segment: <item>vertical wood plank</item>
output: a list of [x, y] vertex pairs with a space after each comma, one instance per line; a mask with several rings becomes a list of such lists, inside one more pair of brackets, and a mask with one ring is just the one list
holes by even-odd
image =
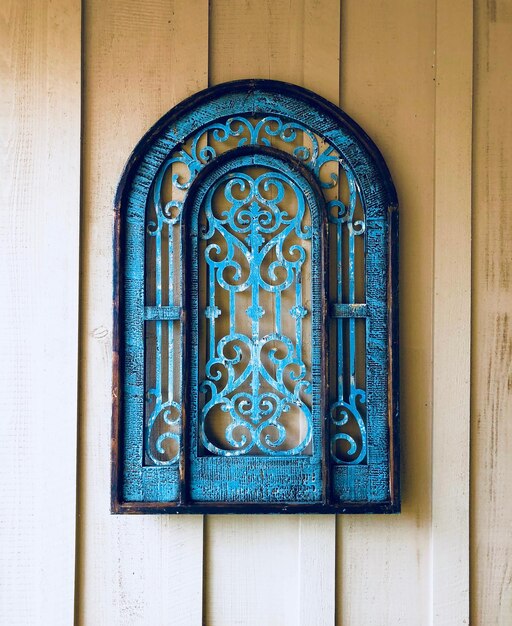
[[473, 6], [470, 0], [456, 0], [449, 3], [438, 3], [436, 21], [436, 80], [434, 282], [433, 405], [432, 514], [432, 624], [469, 624], [469, 481], [471, 282], [471, 175]]
[[73, 623], [75, 550], [78, 311], [78, 266], [80, 162], [80, 41], [81, 13], [79, 0], [5, 1], [0, 4], [1, 81], [2, 181], [0, 188], [2, 216], [0, 223], [0, 290], [2, 297], [0, 328], [0, 445], [1, 455], [0, 486], [2, 497], [0, 548], [0, 624], [67, 625]]
[[303, 62], [303, 80], [300, 84], [305, 87], [312, 90], [339, 106], [340, 102], [340, 13], [341, 3], [336, 0], [326, 0], [310, 2], [306, 0], [304, 6], [303, 22], [304, 26], [303, 43], [304, 47]]
[[298, 577], [299, 581], [298, 598], [299, 612], [297, 624], [301, 626], [332, 626], [335, 622], [336, 529], [336, 515], [309, 515], [301, 517], [299, 528], [299, 544], [298, 548], [299, 564]]
[[401, 409], [402, 513], [398, 516], [338, 516], [337, 625], [393, 626], [397, 624], [424, 625], [429, 620], [431, 573], [430, 547], [431, 439], [433, 223], [433, 135], [435, 92], [433, 64], [435, 44], [435, 4], [427, 0], [400, 0], [391, 3], [371, 0], [344, 0], [342, 4], [341, 27], [341, 105], [368, 133], [377, 144], [388, 164], [397, 189], [400, 205], [400, 351], [402, 378]]
[[285, 516], [241, 515], [222, 517], [207, 515], [205, 527], [205, 623], [209, 626], [291, 626], [297, 624], [297, 596], [299, 581], [297, 564], [298, 532], [299, 522], [298, 517]]
[[473, 198], [473, 301], [471, 503], [471, 625], [512, 624], [512, 481], [512, 328], [511, 323], [512, 301], [512, 152], [512, 118], [509, 111], [512, 98], [512, 79], [510, 69], [512, 54], [512, 3], [508, 0], [500, 0], [493, 2], [475, 2], [475, 67], [474, 95]]
[[85, 67], [84, 82], [82, 272], [81, 400], [79, 526], [77, 623], [91, 626], [140, 625], [149, 623], [193, 626], [202, 624], [202, 580], [203, 520], [201, 516], [111, 516], [109, 510], [110, 488], [109, 482], [112, 345], [112, 256], [113, 197], [124, 164], [136, 143], [148, 127], [177, 102], [207, 85], [208, 63], [208, 0], [184, 0], [116, 1], [86, 0], [85, 5], [84, 51]]
[[[298, 618], [297, 623], [301, 626], [333, 626], [335, 622], [336, 604], [336, 515], [305, 515], [300, 517], [298, 555], [299, 563]], [[340, 1], [306, 2], [304, 4], [303, 22], [304, 28], [303, 80], [301, 84], [338, 105], [340, 104]]]
[[210, 0], [210, 72], [209, 77], [211, 85], [242, 78], [269, 78], [301, 84], [304, 72], [304, 29], [303, 10], [304, 0], [278, 1], [266, 0], [259, 2], [247, 0], [237, 4], [237, 10], [233, 10], [233, 3], [229, 0]]
[[[334, 623], [335, 518], [314, 516], [279, 517], [241, 516], [234, 517], [208, 516], [206, 527], [206, 569], [205, 592], [206, 622], [210, 625], [304, 625], [326, 626]], [[239, 3], [235, 11], [230, 0], [212, 0], [210, 14], [210, 84], [241, 78], [269, 78], [299, 84], [315, 91], [337, 103], [339, 94], [339, 2], [332, 0], [310, 2], [306, 0], [250, 2]], [[232, 588], [231, 580], [236, 580], [236, 592]], [[253, 593], [256, 580], [259, 593]], [[243, 545], [243, 558], [240, 550]]]

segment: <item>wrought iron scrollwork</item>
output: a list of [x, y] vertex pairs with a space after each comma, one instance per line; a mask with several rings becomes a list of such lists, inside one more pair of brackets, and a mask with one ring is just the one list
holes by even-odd
[[[330, 447], [332, 459], [338, 463], [357, 464], [362, 462], [366, 456], [367, 446], [366, 427], [362, 414], [366, 401], [366, 391], [358, 387], [356, 369], [356, 361], [358, 357], [358, 350], [356, 332], [356, 318], [350, 315], [348, 318], [338, 317], [336, 321], [337, 357], [336, 362], [336, 399], [331, 405], [329, 413], [332, 429]], [[356, 272], [365, 269], [356, 266], [355, 237], [363, 236], [366, 228], [364, 219], [355, 219], [358, 196], [355, 177], [348, 167], [341, 161], [348, 185], [349, 197], [348, 205], [340, 200], [332, 200], [327, 203], [328, 220], [336, 232], [336, 303], [342, 305], [344, 301], [344, 280], [347, 280], [348, 304], [356, 304], [355, 286], [356, 282]], [[343, 250], [345, 228], [348, 232], [348, 248], [346, 255]], [[345, 346], [344, 323], [348, 323], [348, 345]], [[345, 366], [345, 355], [348, 350], [348, 372]], [[339, 441], [345, 444], [339, 452]], [[347, 259], [348, 269], [345, 273], [344, 265]], [[348, 391], [344, 379], [348, 377]]]
[[[167, 281], [170, 305], [174, 297], [175, 273], [184, 270], [169, 263], [164, 277], [162, 266], [163, 244], [168, 259], [172, 259], [188, 192], [202, 169], [221, 154], [241, 146], [270, 146], [276, 144], [310, 170], [325, 196], [329, 227], [335, 231], [337, 286], [333, 302], [354, 304], [356, 273], [365, 269], [356, 266], [354, 241], [365, 234], [364, 214], [357, 216], [358, 190], [354, 174], [332, 145], [301, 123], [273, 115], [258, 119], [247, 116], [234, 116], [208, 124], [189, 137], [163, 163], [154, 181], [147, 219], [147, 236], [155, 239], [154, 259], [149, 261], [155, 273], [155, 305], [161, 306], [162, 281]], [[284, 455], [298, 454], [308, 446], [311, 434], [311, 413], [302, 398], [310, 392], [306, 368], [300, 357], [301, 322], [308, 312], [299, 300], [288, 313], [296, 322], [297, 335], [292, 343], [278, 331], [266, 338], [238, 334], [234, 331], [211, 349], [202, 388], [210, 397], [201, 416], [201, 441], [210, 453], [228, 456], [249, 454]], [[279, 205], [283, 198], [283, 185], [293, 185], [292, 181], [279, 177], [276, 172], [254, 179], [240, 171], [225, 182], [224, 194], [232, 209], [218, 218], [209, 205], [207, 229], [201, 236], [205, 241], [221, 232], [228, 250], [223, 254], [217, 243], [210, 243], [203, 258], [210, 269], [212, 279], [211, 294], [216, 283], [229, 294], [232, 302], [237, 291], [250, 290], [255, 299], [246, 312], [256, 330], [265, 311], [258, 303], [258, 290], [273, 292], [278, 302], [281, 291], [296, 282], [306, 255], [300, 245], [290, 246], [288, 252], [297, 258], [288, 260], [283, 252], [287, 234], [293, 230], [299, 239], [311, 239], [310, 225], [301, 224], [299, 212], [293, 219]], [[357, 345], [355, 318], [348, 319], [348, 346], [344, 345], [344, 319], [336, 319], [337, 387], [328, 412], [331, 428], [331, 456], [334, 463], [359, 464], [366, 459], [365, 393], [356, 380], [356, 359], [364, 357], [364, 347]], [[160, 381], [163, 375], [158, 359], [163, 350], [161, 326], [164, 322], [157, 321], [156, 340], [157, 365], [154, 386], [148, 390], [148, 401], [152, 407], [146, 421], [146, 454], [153, 464], [172, 464], [179, 461], [182, 399], [173, 397], [173, 363], [168, 365], [166, 393]], [[286, 431], [278, 418], [299, 403], [307, 424], [302, 441], [286, 449]], [[226, 429], [226, 449], [210, 441], [203, 427], [214, 408], [230, 415], [231, 421]], [[278, 342], [286, 356], [277, 360], [277, 349], [271, 349], [269, 357], [277, 372], [273, 378], [260, 359], [266, 344]], [[212, 336], [221, 310], [212, 300], [205, 310]], [[273, 250], [277, 259], [268, 266], [267, 282], [261, 275], [263, 260]], [[258, 192], [260, 185], [274, 186], [276, 194], [271, 202]], [[340, 175], [349, 191], [348, 203], [340, 199]], [[174, 334], [168, 331], [167, 353], [175, 355]], [[249, 379], [253, 379], [251, 392], [235, 390]], [[251, 267], [243, 281], [239, 257]], [[246, 194], [243, 204], [232, 192], [234, 186]], [[287, 276], [280, 285], [275, 284], [277, 268]], [[294, 384], [293, 391], [281, 381], [286, 372]], [[224, 368], [227, 379], [219, 389], [219, 368]], [[296, 195], [301, 211], [305, 210], [304, 197]], [[242, 359], [245, 366], [242, 374], [235, 374], [235, 364], [238, 370]], [[259, 378], [270, 388], [259, 392]], [[348, 354], [349, 372], [345, 372], [345, 354]], [[228, 358], [227, 351], [231, 348], [235, 356]], [[347, 250], [343, 249], [343, 240], [348, 240]], [[343, 287], [344, 275], [349, 284]], [[348, 376], [348, 388], [343, 379]]]
[[[209, 345], [205, 373], [200, 389], [207, 397], [200, 416], [201, 442], [207, 450], [217, 455], [230, 456], [246, 454], [256, 448], [265, 455], [291, 455], [301, 453], [311, 440], [312, 426], [311, 410], [304, 396], [311, 393], [310, 373], [303, 359], [302, 319], [309, 313], [303, 304], [301, 275], [307, 254], [303, 244], [312, 237], [311, 226], [303, 222], [307, 207], [303, 194], [290, 179], [276, 172], [266, 172], [256, 177], [238, 171], [225, 176], [209, 191], [204, 204], [205, 223], [200, 237], [205, 241], [204, 258], [208, 268], [208, 305], [204, 311], [209, 323]], [[299, 409], [305, 426], [302, 436], [294, 445], [287, 445], [289, 434], [280, 418], [294, 406]], [[207, 434], [208, 421], [214, 419], [218, 409], [230, 415], [222, 443], [215, 443]], [[245, 312], [250, 322], [250, 333], [239, 332], [236, 323], [237, 295], [249, 291], [251, 304]], [[267, 312], [260, 303], [264, 293], [273, 295], [275, 331], [262, 335], [259, 321]], [[229, 319], [229, 332], [219, 338], [216, 325], [220, 312], [216, 300], [223, 292], [228, 296], [229, 308], [225, 313]], [[288, 290], [294, 292], [294, 306], [288, 312], [281, 312], [282, 294]], [[282, 314], [288, 314], [295, 322], [294, 337], [287, 336], [282, 327]], [[297, 207], [293, 213], [283, 206], [286, 187], [293, 192]], [[219, 216], [214, 204], [215, 194], [221, 189], [228, 206]], [[210, 242], [215, 239], [224, 245]]]
[[209, 125], [197, 132], [182, 149], [173, 153], [163, 164], [155, 181], [154, 192], [155, 205], [163, 212], [167, 205], [162, 203], [161, 198], [162, 184], [166, 174], [179, 164], [186, 167], [186, 173], [172, 173], [171, 183], [174, 188], [184, 191], [188, 190], [200, 171], [220, 154], [236, 147], [254, 145], [271, 146], [273, 141], [280, 141], [283, 149], [299, 160], [313, 172], [322, 188], [327, 189], [335, 187], [338, 182], [338, 175], [331, 171], [326, 180], [321, 171], [327, 163], [337, 163], [339, 156], [331, 145], [321, 146], [321, 141], [312, 131], [302, 124], [275, 116], [268, 116], [258, 120], [240, 116], [236, 116]]

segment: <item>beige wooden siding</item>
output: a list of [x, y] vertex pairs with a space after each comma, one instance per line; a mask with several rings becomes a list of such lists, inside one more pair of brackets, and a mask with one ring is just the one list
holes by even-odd
[[0, 2], [0, 204], [1, 208], [0, 231], [0, 624], [7, 626], [70, 624], [73, 619], [74, 597], [77, 440], [76, 435], [77, 389], [80, 167], [80, 43], [81, 13], [79, 0], [30, 1], [7, 0]]
[[402, 483], [403, 509], [400, 517], [339, 517], [337, 544], [339, 571], [337, 583], [338, 625], [423, 624], [430, 610], [431, 558], [431, 528], [432, 344], [433, 229], [434, 197], [433, 175], [434, 163], [435, 57], [435, 4], [428, 1], [391, 2], [354, 1], [342, 2], [341, 81], [341, 106], [360, 123], [379, 146], [389, 166], [398, 192], [400, 207], [400, 349], [402, 380], [401, 391]]
[[475, 56], [473, 174], [473, 278], [471, 487], [471, 625], [478, 626], [512, 624], [512, 113], [511, 109], [512, 95], [512, 2], [500, 0], [489, 2], [480, 1], [475, 4]]
[[[512, 623], [512, 418], [512, 255], [511, 116], [512, 0], [454, 0], [447, 3], [419, 0], [85, 0], [4, 1], [0, 8], [3, 152], [0, 287], [2, 291], [0, 397], [2, 506], [0, 513], [0, 623], [10, 625], [153, 626], [396, 626], [450, 625], [507, 626]], [[109, 514], [112, 309], [112, 199], [125, 161], [144, 131], [178, 101], [207, 86], [246, 76], [286, 80], [313, 89], [347, 111], [373, 137], [389, 165], [400, 199], [402, 514], [398, 516], [113, 516]], [[78, 333], [78, 230], [80, 217], [80, 329]]]
[[87, 2], [84, 29], [84, 91], [82, 233], [82, 277], [81, 303], [82, 317], [80, 436], [80, 484], [78, 542], [77, 620], [79, 624], [112, 626], [134, 624], [160, 624], [191, 625], [200, 624], [202, 615], [203, 517], [148, 516], [122, 517], [110, 515], [109, 475], [110, 445], [112, 310], [111, 306], [113, 198], [120, 173], [128, 156], [140, 137], [150, 125], [171, 107], [187, 96], [207, 86], [208, 50], [208, 2], [117, 0], [106, 2]]

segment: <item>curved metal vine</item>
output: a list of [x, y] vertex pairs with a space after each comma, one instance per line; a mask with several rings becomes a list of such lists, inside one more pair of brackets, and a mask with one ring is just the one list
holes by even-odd
[[[365, 221], [356, 217], [358, 191], [354, 175], [335, 149], [302, 124], [275, 115], [254, 119], [240, 115], [216, 121], [200, 129], [165, 160], [154, 180], [146, 228], [147, 235], [156, 239], [157, 306], [162, 277], [160, 251], [163, 229], [168, 228], [168, 254], [171, 259], [187, 193], [200, 171], [220, 154], [236, 147], [249, 145], [278, 146], [298, 159], [313, 173], [325, 195], [329, 224], [336, 234], [337, 303], [343, 303], [343, 264], [348, 261], [348, 303], [355, 303], [355, 238], [365, 234]], [[215, 347], [208, 362], [202, 388], [209, 398], [203, 409], [202, 424], [207, 424], [209, 415], [220, 410], [228, 415], [231, 421], [226, 433], [226, 449], [209, 441], [204, 427], [201, 434], [204, 447], [214, 454], [239, 455], [257, 449], [260, 454], [296, 454], [305, 449], [311, 438], [311, 410], [301, 398], [311, 390], [306, 369], [297, 351], [298, 334], [294, 342], [280, 333], [262, 338], [233, 332]], [[297, 228], [296, 236], [304, 240], [311, 238], [309, 226], [300, 225], [299, 213], [292, 219], [280, 206], [282, 189], [278, 186], [291, 183], [274, 173], [260, 179], [251, 179], [240, 172], [226, 181], [225, 194], [232, 207], [225, 215], [216, 216], [210, 205], [206, 231], [201, 236], [207, 241], [215, 232], [222, 233], [228, 246], [224, 255], [216, 243], [210, 243], [205, 252], [205, 261], [220, 287], [232, 295], [244, 290], [265, 291], [276, 295], [296, 283], [304, 261], [304, 249], [298, 245], [286, 247], [286, 234]], [[357, 385], [355, 368], [356, 350], [355, 318], [335, 321], [338, 365], [336, 395], [329, 408], [331, 431], [331, 458], [334, 463], [355, 464], [365, 462], [367, 451], [365, 416], [366, 392]], [[172, 396], [172, 363], [169, 367], [168, 397], [164, 397], [159, 381], [148, 393], [150, 412], [147, 418], [145, 451], [152, 463], [162, 465], [178, 462], [181, 433], [181, 402]], [[286, 434], [278, 418], [294, 405], [299, 406], [308, 424], [303, 440], [295, 446], [286, 449]], [[334, 169], [341, 171], [348, 185], [349, 201], [346, 205], [336, 193], [340, 180]], [[265, 312], [256, 299], [246, 312], [255, 327]], [[309, 313], [300, 302], [289, 311], [300, 330], [303, 317]], [[211, 302], [204, 312], [213, 327], [222, 310]], [[267, 264], [268, 277], [256, 276], [272, 248], [277, 260]], [[275, 186], [275, 195], [271, 202], [257, 190], [260, 185]], [[274, 378], [262, 363], [261, 354], [267, 351], [275, 372]], [[173, 271], [184, 271], [169, 264], [169, 298], [172, 305]], [[162, 322], [157, 322], [157, 355], [162, 347]], [[174, 353], [173, 333], [168, 332], [169, 364]], [[343, 323], [348, 323], [349, 345], [344, 346]], [[248, 381], [252, 384], [251, 392], [235, 390]], [[239, 259], [251, 257], [249, 268], [241, 268]], [[348, 230], [348, 250], [343, 249], [343, 232]], [[349, 373], [344, 371], [344, 355], [348, 351]], [[297, 199], [305, 211], [304, 201], [299, 191]], [[266, 384], [264, 392], [258, 384], [258, 379]], [[243, 205], [239, 199], [240, 192], [245, 192]], [[229, 381], [221, 390], [219, 381]], [[242, 359], [246, 367], [240, 374]], [[236, 197], [231, 192], [238, 185]]]
[[[213, 454], [225, 456], [247, 454], [254, 448], [267, 455], [294, 455], [304, 450], [312, 436], [311, 409], [302, 396], [311, 392], [311, 382], [302, 354], [302, 320], [310, 312], [303, 306], [301, 275], [307, 254], [302, 242], [312, 238], [311, 227], [303, 223], [307, 207], [304, 196], [291, 180], [277, 172], [267, 172], [255, 178], [246, 173], [237, 171], [224, 177], [208, 191], [203, 207], [205, 224], [200, 235], [205, 242], [203, 255], [208, 268], [208, 305], [204, 311], [208, 321], [209, 346], [204, 379], [198, 389], [207, 396], [200, 415], [200, 430], [202, 445]], [[280, 418], [294, 406], [299, 409], [306, 428], [299, 442], [287, 445], [289, 434]], [[295, 337], [284, 335], [281, 326], [281, 296], [289, 288], [295, 293], [295, 304], [288, 313], [295, 320]], [[265, 292], [273, 295], [276, 313], [275, 332], [261, 336], [260, 319], [267, 313], [260, 303], [260, 295]], [[250, 323], [250, 334], [238, 331], [235, 317], [237, 293], [250, 292], [251, 305], [245, 311]], [[222, 314], [216, 302], [220, 290], [227, 292], [229, 299], [229, 333], [218, 338], [217, 319]], [[225, 429], [223, 442], [215, 441], [208, 435], [208, 420], [215, 420], [218, 410], [228, 414], [230, 419]], [[291, 215], [282, 203], [286, 187], [294, 192], [297, 210]], [[215, 207], [214, 196], [220, 188], [229, 207], [219, 214]], [[210, 241], [223, 241], [223, 247]]]

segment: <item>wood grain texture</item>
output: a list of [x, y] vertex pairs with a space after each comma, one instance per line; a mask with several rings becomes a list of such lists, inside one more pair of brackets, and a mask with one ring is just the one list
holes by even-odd
[[401, 516], [338, 516], [336, 600], [338, 625], [391, 626], [398, 624], [423, 625], [429, 623], [431, 574], [430, 546], [431, 438], [433, 231], [434, 202], [433, 193], [433, 134], [435, 95], [434, 75], [435, 23], [435, 5], [427, 0], [401, 1], [390, 3], [371, 0], [343, 0], [341, 17], [341, 105], [369, 134], [383, 153], [396, 185], [400, 206], [400, 297], [401, 421], [402, 511]]
[[298, 619], [295, 623], [301, 626], [320, 626], [335, 625], [335, 602], [336, 544], [336, 515], [312, 515], [301, 518], [299, 528], [299, 539], [298, 554], [299, 560], [298, 579], [299, 585], [297, 593], [299, 609]]
[[[146, 516], [109, 516], [111, 335], [112, 199], [124, 161], [144, 131], [177, 101], [207, 85], [210, 62], [212, 83], [248, 76], [282, 79], [304, 85], [336, 102], [339, 94], [339, 3], [326, 1], [212, 0], [209, 27], [207, 0], [84, 1], [84, 103], [79, 482], [79, 536], [76, 623], [85, 625], [200, 624], [277, 626], [333, 623], [333, 517], [210, 517], [206, 528], [206, 615], [202, 618], [203, 526], [202, 517]], [[343, 0], [341, 20], [341, 104], [377, 142], [390, 166], [401, 201], [401, 308], [403, 511], [400, 517], [338, 516], [336, 601], [338, 625], [467, 624], [468, 374], [469, 163], [471, 39], [470, 2], [430, 3], [426, 0]], [[0, 7], [3, 154], [0, 286], [2, 293], [0, 436], [3, 496], [0, 547], [0, 623], [69, 625], [73, 621], [76, 431], [80, 88], [80, 4], [74, 0], [5, 0]], [[508, 0], [476, 0], [473, 173], [471, 525], [471, 624], [505, 626], [512, 622], [511, 364], [511, 115], [512, 3]]]
[[473, 6], [470, 0], [457, 0], [449, 3], [438, 3], [436, 21], [435, 185], [434, 280], [433, 402], [432, 517], [432, 614], [434, 625], [469, 624], [469, 486], [471, 279], [471, 186]]
[[208, 515], [205, 521], [205, 623], [209, 626], [284, 626], [298, 623], [297, 593], [299, 588], [298, 555], [298, 540], [299, 516], [265, 516], [259, 515], [222, 517]]
[[208, 3], [202, 0], [190, 3], [183, 0], [138, 2], [89, 0], [85, 3], [84, 40], [85, 71], [84, 76], [82, 271], [81, 401], [79, 523], [79, 570], [77, 590], [77, 623], [94, 626], [102, 625], [177, 624], [192, 626], [202, 624], [202, 517], [132, 516], [111, 516], [109, 511], [110, 481], [109, 477], [112, 350], [112, 257], [113, 197], [124, 164], [133, 148], [146, 129], [177, 102], [207, 85]]
[[291, 82], [313, 90], [337, 104], [339, 95], [339, 25], [340, 3], [334, 0], [265, 0], [261, 2], [246, 0], [236, 3], [236, 11], [231, 0], [212, 0], [210, 10], [210, 57], [209, 80], [211, 85], [242, 78], [264, 78]]
[[[301, 624], [320, 626], [334, 624], [334, 562], [335, 544], [334, 519], [328, 515], [320, 524], [317, 516], [277, 517], [243, 516], [232, 518], [208, 516], [206, 524], [205, 581], [205, 618], [208, 625], [281, 626]], [[313, 90], [338, 104], [339, 90], [339, 2], [334, 0], [248, 1], [237, 3], [238, 11], [233, 11], [233, 3], [228, 0], [212, 0], [210, 4], [210, 84], [243, 78], [267, 78], [295, 83]], [[314, 558], [315, 555], [331, 555], [331, 559]], [[254, 594], [254, 580], [259, 590]], [[244, 555], [240, 558], [241, 545]]]
[[0, 528], [0, 624], [67, 626], [73, 622], [75, 547], [78, 309], [78, 267], [80, 160], [80, 1], [71, 0], [2, 2], [0, 8], [0, 49], [2, 158], [1, 162], [0, 287], [2, 295], [0, 343], [0, 445], [1, 455], [0, 486], [2, 497]]
[[512, 623], [512, 452], [512, 213], [511, 209], [512, 195], [512, 118], [510, 114], [510, 103], [512, 99], [512, 79], [510, 69], [512, 54], [512, 2], [508, 0], [475, 3], [475, 57], [473, 175], [473, 281], [471, 494], [471, 625], [476, 626], [504, 626]]

